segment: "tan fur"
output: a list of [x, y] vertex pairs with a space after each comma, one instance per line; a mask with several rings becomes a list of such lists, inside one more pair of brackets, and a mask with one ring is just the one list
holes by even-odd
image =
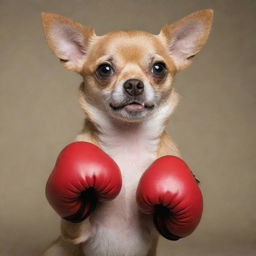
[[73, 223], [63, 220], [61, 222], [61, 231], [63, 239], [67, 241], [73, 241], [81, 236], [82, 231], [82, 227], [81, 227], [80, 223]]
[[[142, 31], [128, 30], [114, 31], [102, 36], [96, 36], [92, 28], [86, 27], [76, 22], [56, 14], [46, 13], [42, 14], [42, 20], [46, 38], [52, 51], [56, 54], [58, 58], [64, 60], [64, 65], [67, 69], [79, 72], [83, 78], [79, 91], [79, 102], [86, 115], [84, 126], [76, 140], [92, 142], [100, 147], [108, 146], [103, 145], [105, 137], [103, 127], [111, 127], [120, 137], [123, 132], [118, 133], [118, 129], [122, 129], [125, 134], [130, 126], [135, 131], [140, 131], [140, 123], [146, 122], [145, 127], [150, 128], [150, 115], [134, 121], [122, 116], [115, 116], [102, 100], [103, 93], [108, 94], [116, 90], [119, 84], [129, 78], [136, 78], [146, 82], [152, 86], [151, 93], [162, 96], [154, 109], [154, 128], [157, 135], [156, 141], [155, 158], [169, 154], [179, 156], [180, 154], [175, 144], [167, 133], [166, 129], [170, 116], [178, 102], [179, 98], [172, 85], [173, 78], [176, 72], [189, 65], [193, 56], [197, 54], [207, 39], [211, 27], [213, 10], [202, 10], [189, 15], [174, 24], [164, 26], [158, 36]], [[81, 223], [74, 224], [63, 220], [61, 224], [61, 237], [53, 243], [43, 256], [80, 256], [85, 255], [82, 248], [83, 244], [88, 238], [88, 229], [92, 228], [87, 220]], [[191, 42], [191, 50], [182, 54], [169, 52], [173, 43], [173, 39], [182, 28], [182, 25], [193, 31], [195, 22], [199, 24], [200, 30], [195, 32], [198, 34], [196, 42]], [[65, 42], [58, 41], [62, 38], [62, 33], [53, 33], [52, 26], [56, 26], [57, 32], [64, 27], [69, 29], [74, 35], [78, 35], [77, 43], [75, 50], [80, 58], [71, 56], [62, 49], [70, 48], [69, 42], [62, 47]], [[95, 73], [97, 66], [105, 61], [114, 66], [115, 74], [107, 80], [100, 80]], [[157, 79], [152, 76], [150, 68], [154, 61], [164, 61], [168, 71], [167, 76], [162, 79]], [[158, 238], [154, 236], [152, 231], [151, 244], [146, 252], [147, 256], [155, 256]], [[122, 126], [125, 121], [127, 126]]]
[[200, 50], [205, 43], [209, 35], [211, 29], [213, 17], [213, 10], [209, 9], [205, 10], [201, 10], [188, 15], [182, 19], [173, 24], [167, 25], [164, 26], [161, 31], [159, 35], [165, 39], [163, 40], [169, 44], [170, 44], [172, 38], [174, 33], [176, 32], [177, 28], [184, 24], [190, 20], [199, 19], [202, 23], [204, 27], [204, 31], [203, 32], [197, 40], [197, 47], [195, 47], [193, 52], [187, 57], [188, 59], [187, 63], [185, 63], [182, 65], [177, 67], [179, 71], [180, 70], [183, 69], [188, 66], [191, 62], [191, 60]]
[[60, 237], [59, 238], [52, 242], [48, 248], [42, 255], [43, 256], [81, 256], [85, 256], [82, 250], [80, 245], [72, 245], [71, 243], [67, 242]]
[[[66, 24], [72, 27], [77, 29], [83, 36], [84, 34], [84, 46], [87, 47], [89, 42], [89, 39], [95, 34], [93, 29], [90, 27], [85, 27], [79, 23], [76, 22], [72, 20], [68, 19], [63, 16], [57, 14], [51, 13], [42, 13], [42, 21], [43, 27], [45, 34], [45, 36], [48, 42], [50, 48], [57, 56], [60, 60], [64, 60], [64, 61], [68, 60], [66, 56], [59, 52], [57, 47], [56, 46], [56, 45], [52, 39], [49, 32], [51, 26], [56, 23], [61, 23]], [[64, 66], [68, 69], [73, 71], [80, 72], [82, 66], [77, 64], [78, 65], [71, 65], [67, 62]]]

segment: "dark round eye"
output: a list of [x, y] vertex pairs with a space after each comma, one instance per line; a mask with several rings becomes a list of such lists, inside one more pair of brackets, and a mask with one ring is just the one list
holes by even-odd
[[161, 62], [157, 62], [153, 64], [151, 71], [154, 76], [158, 78], [164, 78], [167, 72], [167, 69], [165, 63]]
[[96, 71], [96, 75], [101, 79], [106, 79], [110, 77], [114, 72], [114, 71], [111, 65], [107, 63], [102, 63], [104, 64], [100, 64], [97, 69]]

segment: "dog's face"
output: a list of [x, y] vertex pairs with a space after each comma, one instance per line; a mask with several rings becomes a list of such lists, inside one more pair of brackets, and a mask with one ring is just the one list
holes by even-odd
[[175, 66], [162, 42], [155, 35], [140, 31], [116, 31], [108, 34], [102, 37], [96, 38], [89, 51], [81, 72], [85, 81], [85, 94], [93, 95], [94, 101], [99, 106], [102, 102], [105, 108], [113, 117], [123, 119], [129, 121], [136, 121], [141, 120], [151, 113], [160, 103], [160, 102], [170, 94], [172, 79], [176, 70]]
[[63, 62], [66, 68], [72, 70], [79, 72], [84, 78], [84, 82], [81, 87], [82, 99], [82, 105], [85, 111], [89, 114], [86, 106], [91, 105], [104, 111], [116, 119], [120, 119], [130, 122], [135, 122], [142, 121], [169, 99], [172, 92], [172, 83], [175, 73], [189, 65], [193, 56], [198, 53], [208, 36], [212, 20], [212, 10], [205, 10], [194, 13], [171, 25], [164, 26], [159, 35], [155, 35], [141, 31], [115, 31], [102, 36], [96, 36], [93, 30], [80, 24], [56, 14], [43, 14], [43, 23], [45, 31], [50, 47]]

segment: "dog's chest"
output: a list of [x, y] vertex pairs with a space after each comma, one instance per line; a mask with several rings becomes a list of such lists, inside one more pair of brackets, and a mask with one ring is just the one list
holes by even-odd
[[119, 167], [121, 171], [123, 183], [123, 192], [126, 197], [132, 196], [136, 189], [138, 181], [142, 174], [146, 169], [156, 158], [157, 149], [159, 140], [158, 139], [154, 139], [144, 133], [143, 130], [137, 129], [128, 132], [118, 131], [113, 132], [110, 136], [106, 137], [101, 137], [100, 140], [102, 145], [102, 149], [107, 153], [115, 160]]
[[[112, 201], [100, 205], [91, 220], [97, 227], [96, 236], [91, 241], [88, 251], [93, 247], [97, 247], [98, 255], [144, 255], [149, 248], [153, 230], [151, 217], [142, 215], [139, 210], [136, 203], [136, 190], [140, 177], [149, 165], [155, 160], [158, 142], [155, 140], [150, 140], [144, 135], [138, 132], [125, 134], [127, 136], [116, 136], [119, 134], [112, 134], [113, 136], [100, 138], [102, 149], [112, 157], [120, 167], [123, 182], [121, 191], [117, 198]], [[108, 248], [108, 254], [101, 254], [101, 250], [105, 250]]]

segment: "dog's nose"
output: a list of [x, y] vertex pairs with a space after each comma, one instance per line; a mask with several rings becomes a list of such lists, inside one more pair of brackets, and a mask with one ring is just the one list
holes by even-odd
[[144, 85], [142, 81], [138, 79], [130, 79], [126, 81], [123, 86], [126, 93], [132, 96], [137, 96], [142, 94], [144, 90]]

